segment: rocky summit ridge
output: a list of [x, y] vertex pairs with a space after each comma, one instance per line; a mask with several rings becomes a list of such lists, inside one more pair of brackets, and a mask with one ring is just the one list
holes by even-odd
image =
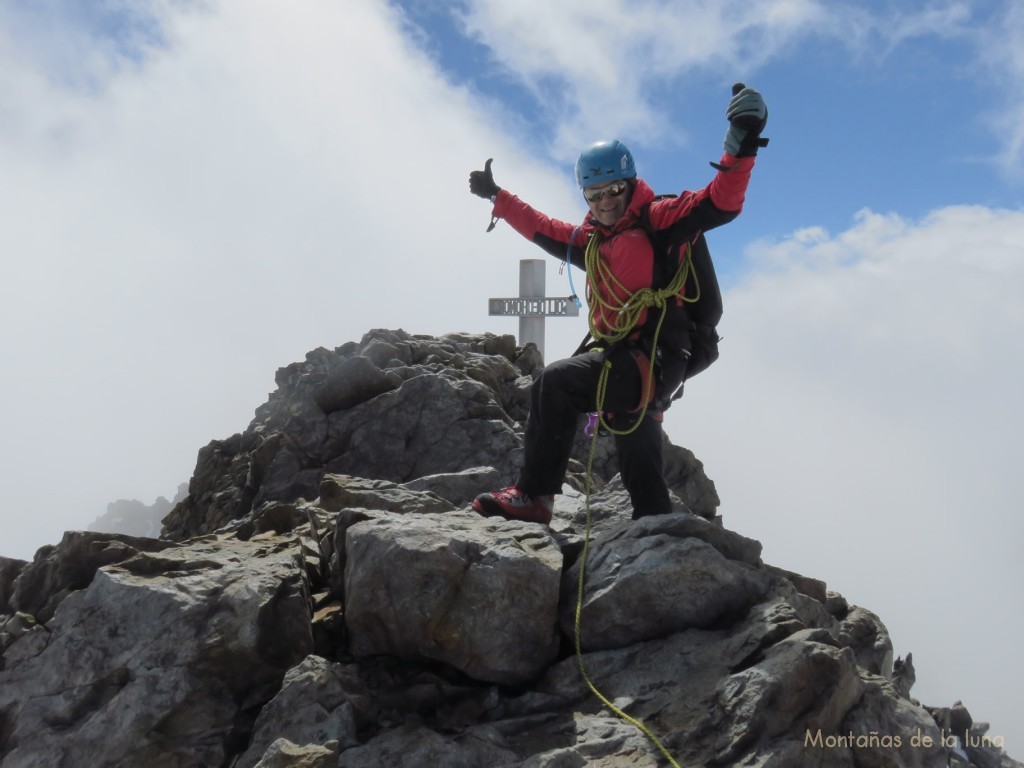
[[[587, 513], [585, 500], [587, 444], [582, 435], [551, 527], [477, 517], [468, 506], [474, 495], [515, 479], [532, 378], [542, 365], [534, 347], [518, 348], [511, 336], [453, 334], [437, 338], [380, 330], [334, 350], [318, 349], [276, 373], [277, 388], [245, 431], [202, 448], [186, 495], [166, 517], [161, 537], [73, 531], [28, 562], [0, 558], [0, 763], [3, 768], [102, 766], [277, 768], [420, 766], [553, 768], [670, 765], [648, 738], [590, 692], [581, 674], [573, 642]], [[826, 589], [825, 583], [764, 563], [759, 543], [724, 527], [713, 484], [692, 452], [666, 443], [666, 467], [677, 511], [633, 522], [609, 440], [601, 440], [594, 459], [590, 533], [580, 617], [581, 658], [588, 675], [611, 704], [649, 727], [680, 766], [871, 768], [906, 766], [1020, 767], [964, 706], [926, 707], [912, 697], [913, 658], [896, 658], [881, 618]]]

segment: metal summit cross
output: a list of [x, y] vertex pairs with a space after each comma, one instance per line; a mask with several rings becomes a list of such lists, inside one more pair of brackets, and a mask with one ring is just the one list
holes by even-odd
[[519, 297], [510, 298], [489, 298], [489, 316], [519, 316], [519, 344], [535, 343], [543, 359], [544, 351], [545, 317], [550, 316], [575, 317], [579, 316], [579, 309], [573, 297], [545, 297], [545, 260], [525, 259], [520, 261]]

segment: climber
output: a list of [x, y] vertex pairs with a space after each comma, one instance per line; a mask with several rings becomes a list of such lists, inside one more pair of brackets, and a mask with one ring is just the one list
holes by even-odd
[[[726, 113], [729, 124], [724, 143], [725, 151], [709, 186], [666, 199], [656, 199], [652, 188], [638, 177], [632, 153], [618, 140], [598, 142], [581, 152], [575, 167], [576, 180], [589, 207], [589, 215], [580, 226], [547, 217], [495, 183], [489, 160], [469, 177], [470, 192], [493, 203], [492, 221], [499, 219], [556, 257], [586, 269], [591, 335], [596, 341], [573, 356], [546, 366], [533, 384], [530, 411], [525, 430], [525, 455], [518, 479], [512, 487], [478, 496], [472, 506], [480, 515], [550, 524], [555, 494], [560, 493], [581, 413], [596, 411], [600, 388], [603, 410], [630, 427], [614, 434], [620, 474], [632, 502], [633, 517], [670, 513], [671, 506], [663, 469], [661, 402], [684, 380], [688, 355], [690, 326], [663, 328], [655, 348], [653, 324], [647, 318], [658, 310], [628, 311], [628, 300], [643, 288], [657, 288], [655, 246], [666, 237], [677, 243], [694, 242], [705, 231], [733, 220], [740, 212], [757, 150], [768, 142], [760, 137], [767, 120], [767, 108], [759, 91], [738, 84]], [[653, 358], [654, 378], [644, 375]], [[612, 364], [602, 381], [606, 359]]]

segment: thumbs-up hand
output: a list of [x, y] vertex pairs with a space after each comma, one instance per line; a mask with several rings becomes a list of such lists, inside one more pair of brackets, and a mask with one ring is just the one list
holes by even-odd
[[493, 158], [486, 160], [484, 170], [472, 171], [469, 176], [469, 186], [471, 193], [485, 199], [490, 199], [497, 195], [500, 189], [494, 181], [491, 169]]

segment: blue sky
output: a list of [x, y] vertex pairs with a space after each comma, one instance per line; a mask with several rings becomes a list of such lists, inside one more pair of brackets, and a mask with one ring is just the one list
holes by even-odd
[[[922, 701], [945, 706], [959, 698], [1022, 756], [1019, 652], [1023, 490], [1017, 479], [1022, 429], [1024, 234], [1024, 10], [1012, 2], [647, 1], [386, 3], [381, 0], [97, 0], [0, 0], [0, 196], [4, 278], [0, 283], [0, 376], [3, 554], [22, 557], [93, 520], [115, 499], [169, 497], [190, 475], [200, 446], [243, 430], [274, 386], [273, 373], [318, 346], [336, 347], [378, 326], [420, 333], [517, 330], [514, 320], [486, 316], [486, 298], [514, 294], [518, 259], [544, 257], [503, 225], [485, 235], [489, 206], [467, 193], [466, 174], [493, 156], [496, 181], [551, 215], [576, 222], [586, 212], [570, 170], [582, 145], [615, 135], [632, 147], [640, 172], [660, 193], [702, 187], [721, 151], [730, 85], [741, 80], [762, 90], [769, 105], [768, 148], [761, 151], [743, 215], [708, 237], [726, 289], [722, 361], [693, 382], [665, 422], [671, 439], [694, 450], [717, 485], [727, 526], [763, 542], [766, 561], [813, 576], [883, 617], [899, 653], [914, 652]], [[547, 356], [568, 355], [585, 331], [584, 319], [548, 322]], [[548, 293], [568, 294], [568, 280], [550, 263]]]
[[[781, 238], [810, 221], [833, 230], [849, 226], [852, 212], [865, 207], [917, 218], [938, 207], [966, 203], [1017, 207], [1021, 201], [1019, 146], [1019, 131], [1000, 124], [1020, 111], [1019, 96], [995, 61], [998, 46], [1012, 46], [1011, 34], [999, 31], [1011, 14], [1007, 5], [875, 3], [870, 11], [861, 4], [763, 3], [764, 7], [791, 8], [790, 24], [778, 24], [777, 51], [765, 53], [772, 35], [754, 25], [739, 32], [721, 31], [723, 50], [701, 60], [667, 51], [652, 62], [659, 37], [670, 37], [653, 24], [672, 4], [644, 3], [635, 6], [651, 23], [648, 28], [616, 35], [613, 21], [626, 5], [606, 3], [610, 33], [588, 46], [583, 21], [574, 25], [569, 11], [551, 44], [571, 56], [576, 49], [596, 48], [600, 70], [620, 70], [622, 97], [609, 97], [607, 109], [586, 106], [594, 94], [559, 69], [560, 58], [527, 64], [503, 48], [497, 58], [483, 41], [505, 35], [509, 47], [531, 33], [530, 18], [541, 15], [531, 3], [502, 13], [524, 29], [509, 33], [488, 28], [486, 5], [401, 3], [408, 22], [421, 34], [424, 47], [451, 80], [499, 103], [520, 121], [524, 144], [569, 169], [578, 147], [596, 138], [620, 137], [635, 149], [641, 172], [659, 191], [678, 191], [680, 185], [701, 178], [724, 129], [722, 100], [731, 82], [748, 78], [769, 96], [772, 134], [771, 167], [760, 170], [745, 223], [764, 237]], [[748, 15], [744, 6], [725, 3], [714, 17], [725, 25]], [[687, 3], [678, 4], [678, 48], [688, 48]], [[615, 112], [634, 103], [642, 105], [636, 119]], [[817, 194], [778, 194], [782, 188]], [[545, 60], [528, 49], [521, 56]], [[628, 82], [633, 71], [640, 73], [639, 82]]]

